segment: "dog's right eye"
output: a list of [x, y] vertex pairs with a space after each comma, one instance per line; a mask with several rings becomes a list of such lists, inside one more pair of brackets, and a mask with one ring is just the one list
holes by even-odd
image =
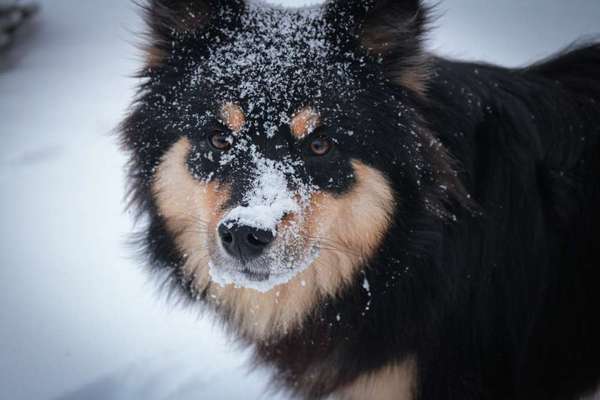
[[214, 130], [208, 137], [208, 140], [211, 146], [215, 149], [221, 151], [228, 151], [233, 145], [234, 141], [232, 136], [226, 132], [218, 130]]
[[319, 156], [323, 156], [329, 153], [334, 146], [333, 141], [329, 137], [325, 136], [321, 136], [314, 139], [309, 145], [310, 150], [313, 155]]

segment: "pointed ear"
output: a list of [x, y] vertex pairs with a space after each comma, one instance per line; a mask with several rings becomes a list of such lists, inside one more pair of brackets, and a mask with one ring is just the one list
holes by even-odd
[[148, 49], [148, 66], [158, 66], [165, 58], [172, 42], [187, 36], [197, 36], [211, 28], [233, 23], [242, 13], [245, 8], [245, 0], [149, 0], [144, 6], [147, 24], [150, 30], [150, 45]]
[[327, 3], [325, 13], [328, 23], [341, 40], [351, 45], [360, 47], [367, 51], [369, 55], [381, 61], [388, 77], [395, 82], [418, 93], [424, 93], [428, 76], [428, 59], [423, 48], [423, 41], [427, 28], [427, 18], [429, 9], [419, 0], [331, 0]]

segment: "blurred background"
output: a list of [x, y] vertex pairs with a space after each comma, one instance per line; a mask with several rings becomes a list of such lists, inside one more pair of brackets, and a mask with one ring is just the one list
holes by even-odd
[[[124, 210], [124, 154], [119, 150], [114, 131], [130, 104], [137, 81], [132, 77], [144, 58], [137, 47], [143, 28], [138, 7], [130, 0], [36, 0], [37, 6], [15, 12], [12, 7], [31, 3], [0, 0], [0, 398], [13, 400], [200, 399], [286, 399], [283, 395], [264, 393], [269, 371], [249, 368], [247, 352], [239, 348], [207, 317], [166, 300], [135, 258], [135, 251], [127, 245], [128, 234], [133, 230], [133, 219]], [[498, 3], [478, 0], [442, 0], [437, 3], [435, 24], [428, 45], [432, 51], [454, 57], [518, 66], [551, 54], [579, 38], [600, 34], [600, 0], [506, 0]], [[274, 2], [296, 7], [312, 2], [287, 0]]]

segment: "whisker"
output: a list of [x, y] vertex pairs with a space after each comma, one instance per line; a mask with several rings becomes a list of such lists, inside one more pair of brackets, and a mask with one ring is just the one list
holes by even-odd
[[319, 246], [324, 248], [327, 247], [331, 250], [335, 250], [340, 251], [344, 253], [349, 254], [356, 256], [362, 257], [365, 255], [361, 251], [357, 251], [345, 243], [327, 238], [316, 236], [312, 236], [308, 235], [305, 237], [309, 240], [312, 240], [317, 242]]

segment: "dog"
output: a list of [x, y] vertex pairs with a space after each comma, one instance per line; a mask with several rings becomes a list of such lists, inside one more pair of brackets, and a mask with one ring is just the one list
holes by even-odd
[[423, 45], [431, 10], [418, 0], [330, 0], [320, 7], [284, 9], [242, 0], [149, 0], [145, 5], [148, 37], [138, 96], [120, 130], [123, 145], [129, 155], [130, 204], [147, 223], [140, 239], [147, 262], [184, 300], [215, 313], [234, 336], [253, 349], [257, 362], [273, 367], [273, 386], [295, 397], [310, 399], [578, 399], [593, 392], [600, 382], [600, 94], [600, 43], [580, 44], [540, 63], [517, 69], [445, 59], [426, 52]]

